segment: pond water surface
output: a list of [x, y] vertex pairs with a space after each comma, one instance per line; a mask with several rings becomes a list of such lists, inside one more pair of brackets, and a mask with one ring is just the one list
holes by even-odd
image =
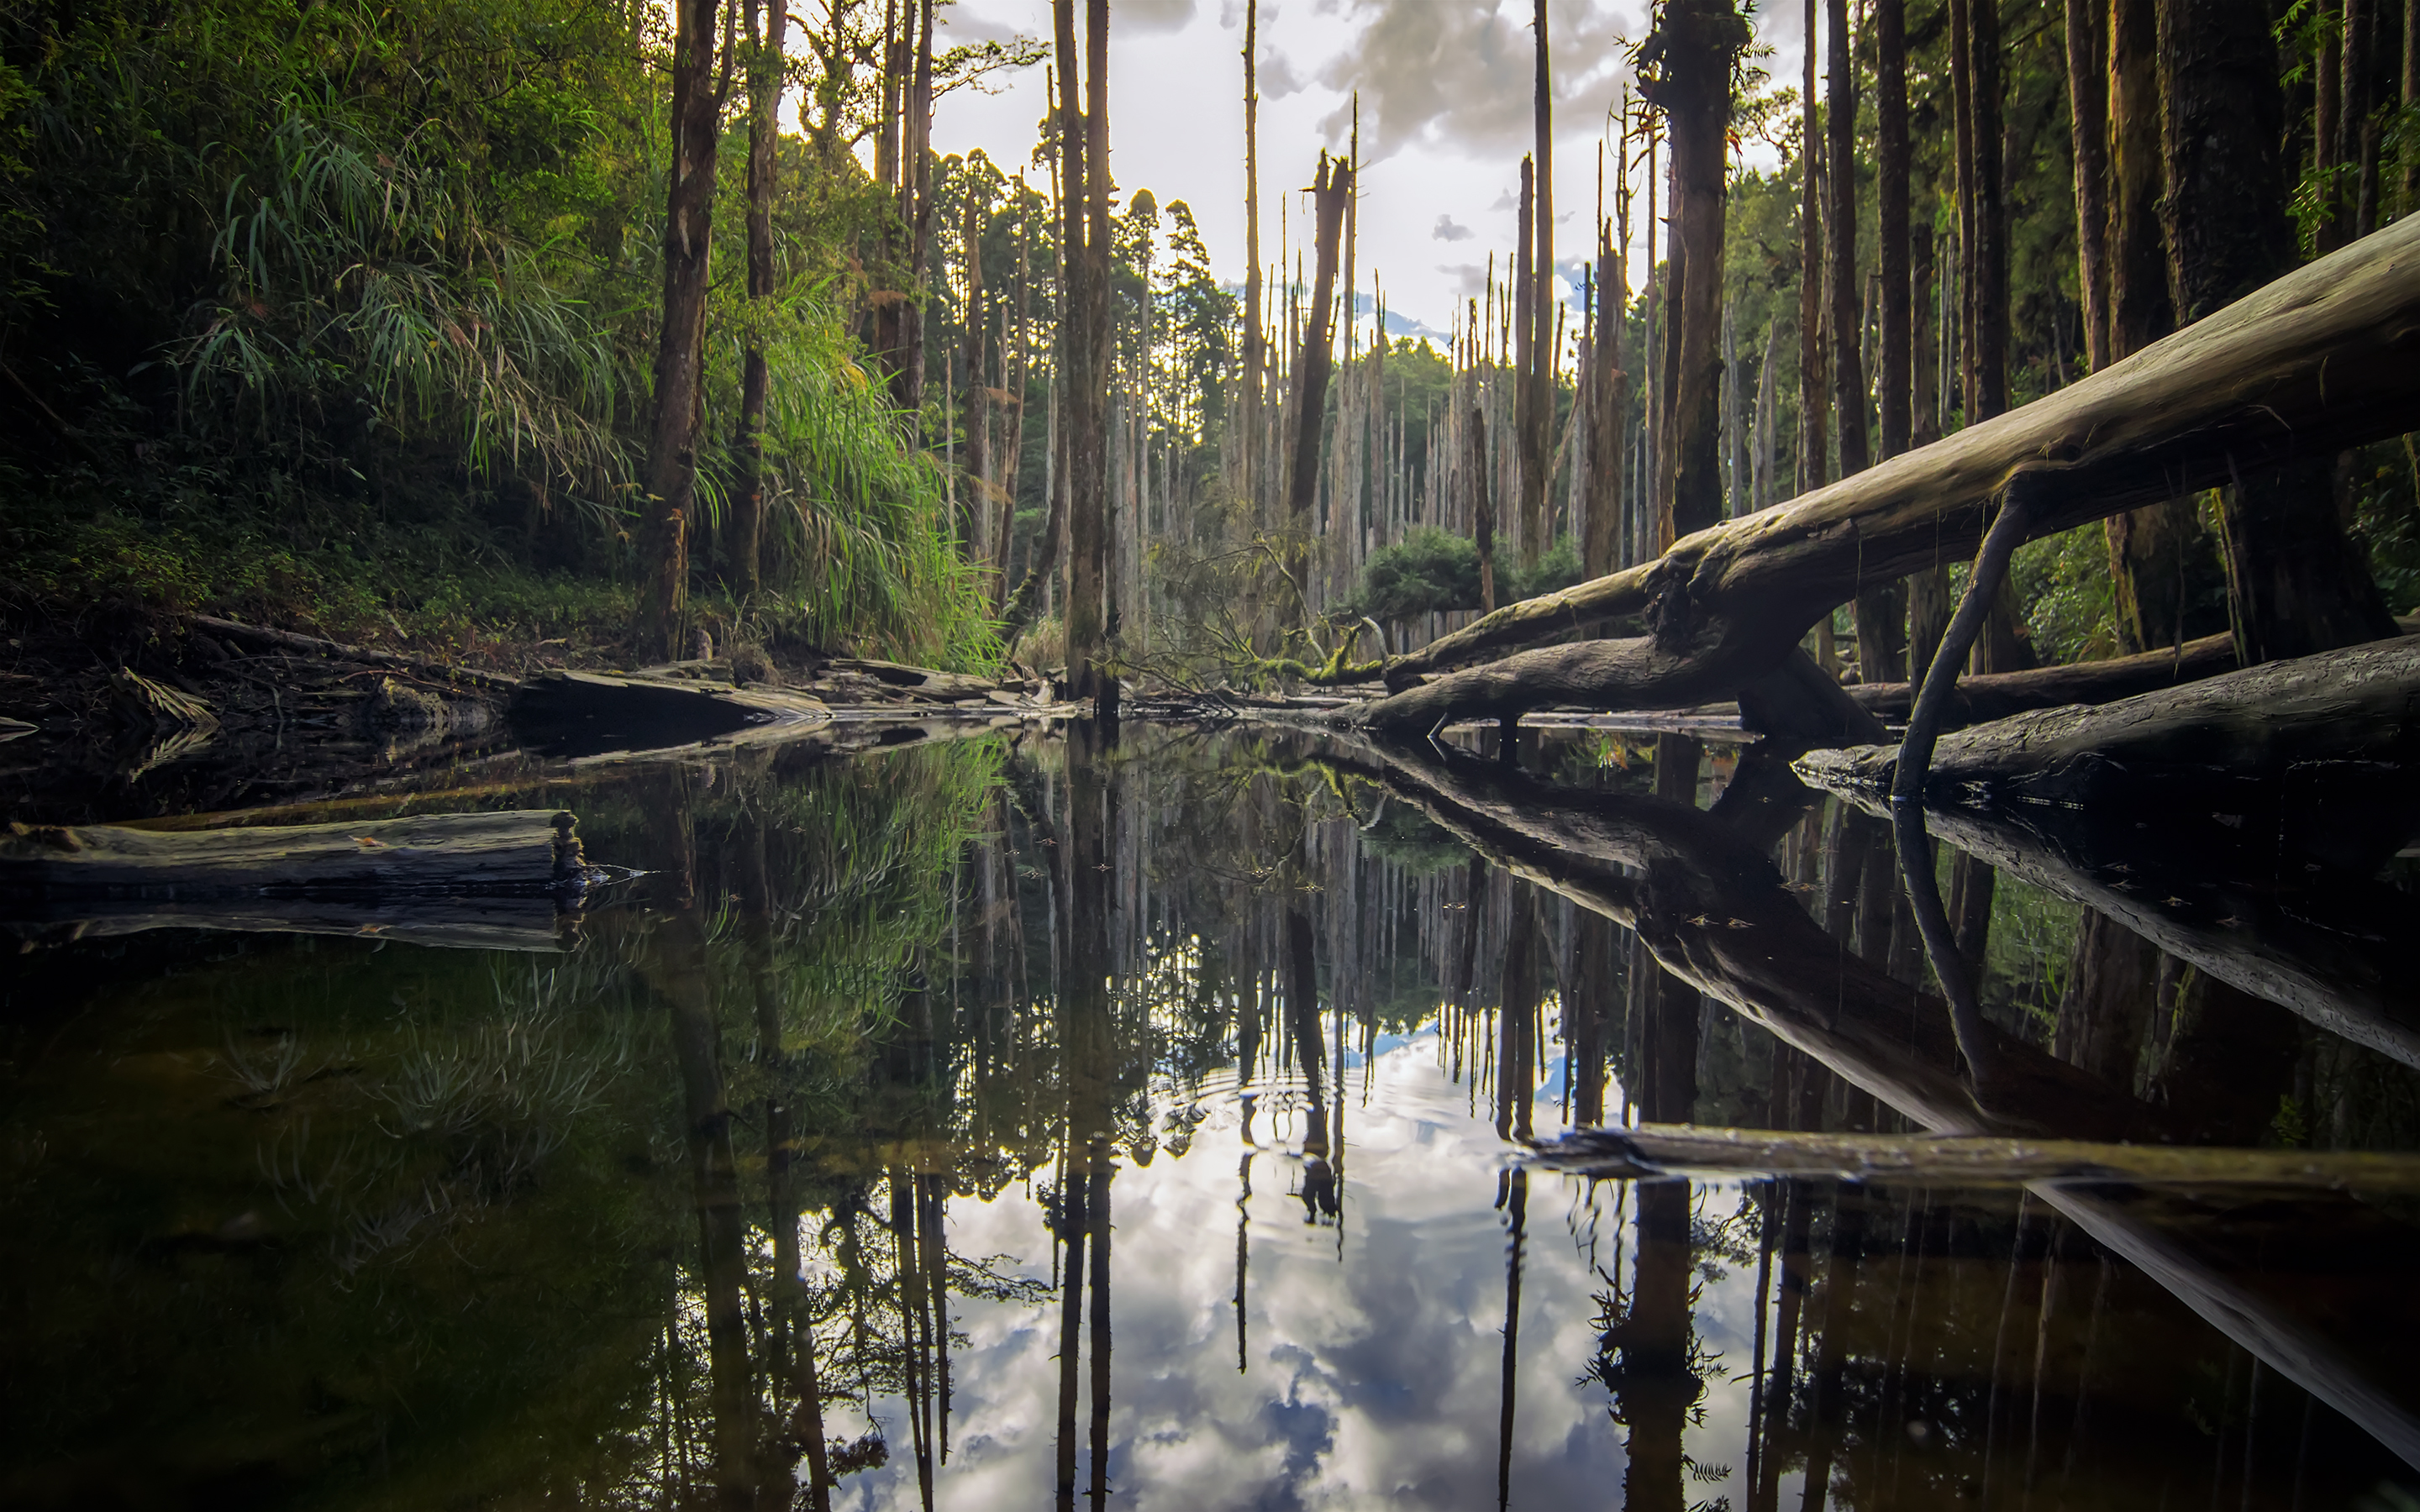
[[[1278, 732], [1129, 729], [1120, 742], [978, 735], [836, 760], [806, 750], [488, 772], [479, 786], [287, 815], [314, 820], [464, 808], [574, 810], [591, 857], [645, 873], [596, 890], [577, 918], [500, 902], [451, 933], [373, 920], [316, 934], [23, 923], [0, 976], [8, 1095], [0, 1124], [0, 1505], [45, 1507], [1373, 1507], [2393, 1509], [2420, 1506], [2416, 1183], [2390, 1165], [2380, 1191], [2193, 1185], [1936, 1186], [1760, 1177], [1589, 1180], [1510, 1158], [1571, 1126], [1650, 1122], [1903, 1134], [1938, 1131], [2399, 1152], [2420, 1145], [2402, 993], [2400, 845], [2240, 876], [2130, 823], [2137, 864], [2053, 835], [2039, 865], [1938, 863], [1983, 952], [1986, 1002], [2017, 1072], [1982, 1089], [1962, 1082], [1879, 827], [1736, 747], [1575, 734], [1503, 764], [1445, 750], [1388, 754]], [[2191, 895], [2169, 894], [2157, 945], [2062, 894], [2060, 864], [2141, 894], [2164, 858], [2237, 901], [2227, 917], [2282, 989], [2231, 985]]]

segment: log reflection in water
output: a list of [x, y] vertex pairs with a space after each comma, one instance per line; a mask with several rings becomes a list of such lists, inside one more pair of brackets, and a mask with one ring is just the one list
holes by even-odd
[[[1978, 1090], [1959, 1077], [1944, 1004], [1832, 947], [1782, 889], [1777, 871], [1708, 815], [1657, 800], [1574, 794], [1477, 762], [1420, 759], [1391, 748], [1354, 748], [1331, 758], [1407, 800], [1499, 866], [1631, 927], [1665, 968], [1751, 1017], [1900, 1114], [1939, 1133], [2156, 1135], [2174, 1127], [2167, 1116], [2016, 1039], [1991, 1029], [1996, 1073]], [[2250, 1222], [2276, 1206], [2131, 1191], [2102, 1193], [2046, 1183], [2038, 1194], [2106, 1247], [2125, 1257], [2225, 1334], [2420, 1467], [2420, 1404], [2401, 1365], [2420, 1342], [2381, 1254], [2420, 1241], [2402, 1222], [2351, 1198], [2307, 1196], [2291, 1206], [2291, 1221]], [[1617, 862], [1644, 874], [1618, 875]]]

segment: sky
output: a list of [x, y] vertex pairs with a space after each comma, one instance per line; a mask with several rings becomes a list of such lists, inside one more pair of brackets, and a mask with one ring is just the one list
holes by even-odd
[[[1263, 0], [1258, 22], [1263, 257], [1277, 260], [1282, 211], [1298, 246], [1319, 149], [1345, 150], [1358, 91], [1363, 167], [1359, 211], [1359, 291], [1366, 302], [1375, 275], [1390, 309], [1442, 331], [1462, 301], [1479, 291], [1490, 252], [1507, 256], [1515, 239], [1518, 162], [1532, 143], [1531, 6], [1459, 0]], [[1189, 203], [1221, 278], [1241, 282], [1245, 241], [1242, 80], [1243, 0], [1116, 0], [1110, 14], [1109, 110], [1112, 168], [1121, 194], [1146, 186], [1161, 200]], [[1610, 110], [1630, 75], [1628, 47], [1645, 34], [1646, 0], [1549, 0], [1556, 130], [1554, 177], [1559, 268], [1592, 252], [1598, 151]], [[1029, 161], [1047, 100], [1044, 70], [1035, 67], [997, 94], [953, 93], [936, 105], [934, 145], [946, 155], [980, 147], [1011, 171]], [[959, 0], [941, 12], [940, 43], [1027, 35], [1048, 37], [1048, 0]], [[1765, 66], [1785, 82], [1797, 71], [1801, 8], [1786, 5], [1756, 19]]]

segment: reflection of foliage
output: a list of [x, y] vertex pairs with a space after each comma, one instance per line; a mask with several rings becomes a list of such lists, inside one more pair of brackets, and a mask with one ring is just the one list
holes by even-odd
[[1361, 830], [1361, 845], [1370, 853], [1416, 876], [1429, 875], [1469, 861], [1468, 848], [1416, 809], [1401, 803], [1389, 805], [1376, 820]]

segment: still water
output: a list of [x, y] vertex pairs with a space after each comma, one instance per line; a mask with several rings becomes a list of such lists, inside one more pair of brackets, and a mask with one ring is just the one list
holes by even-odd
[[[2409, 913], [2391, 835], [2351, 872], [2284, 865], [2230, 884], [2306, 922], [2342, 888], [2367, 922], [2321, 947], [2260, 932], [2246, 947], [2294, 991], [2233, 986], [2179, 896], [2158, 949], [2055, 886], [2080, 852], [2055, 834], [1994, 872], [1943, 850], [1939, 869], [1977, 939], [2007, 1076], [1964, 1084], [1876, 825], [1738, 748], [1580, 735], [1499, 761], [1332, 748], [1282, 733], [1137, 730], [1120, 741], [961, 738], [842, 759], [802, 749], [649, 764], [487, 769], [477, 786], [282, 816], [299, 821], [465, 808], [574, 810], [592, 857], [645, 873], [598, 889], [578, 916], [497, 903], [469, 919], [313, 922], [322, 934], [25, 924], [0, 977], [8, 1094], [0, 1123], [0, 1504], [39, 1507], [1371, 1507], [2397, 1509], [2420, 1506], [2414, 1203], [2397, 1194], [2205, 1186], [1924, 1186], [1759, 1177], [1589, 1180], [1511, 1159], [1569, 1126], [1646, 1122], [1899, 1134], [1935, 1131], [2395, 1151], [2420, 1142], [2393, 921]], [[2175, 850], [2088, 863], [2133, 894]]]

